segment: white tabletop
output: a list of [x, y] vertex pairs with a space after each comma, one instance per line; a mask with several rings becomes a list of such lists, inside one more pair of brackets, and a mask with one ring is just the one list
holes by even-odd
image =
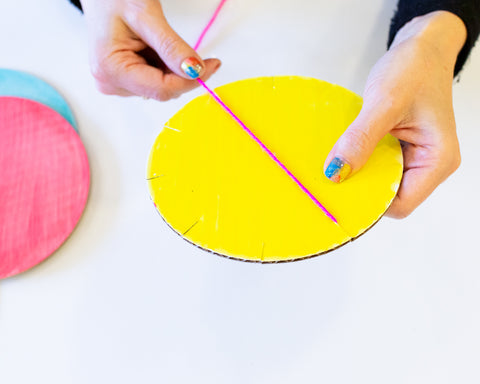
[[[462, 167], [406, 220], [383, 219], [368, 234], [332, 253], [306, 261], [276, 265], [261, 265], [234, 261], [208, 254], [185, 242], [163, 223], [150, 200], [145, 179], [147, 155], [164, 122], [201, 90], [167, 103], [100, 95], [89, 72], [84, 18], [66, 1], [0, 0], [0, 66], [29, 71], [57, 87], [70, 103], [79, 122], [80, 134], [88, 152], [92, 175], [91, 195], [84, 215], [72, 236], [50, 259], [28, 272], [0, 282], [0, 384], [208, 383], [251, 384], [276, 383], [478, 383], [480, 354], [480, 253], [478, 246], [480, 208], [478, 164], [480, 139], [480, 48], [474, 51], [454, 89], [456, 116], [463, 158]], [[215, 55], [223, 60], [222, 70], [209, 82], [213, 86], [260, 75], [289, 74], [310, 76], [336, 83], [361, 93], [368, 71], [385, 50], [389, 22], [395, 1], [342, 0], [338, 1], [230, 0], [200, 50], [205, 57]], [[193, 43], [216, 6], [217, 0], [162, 0], [168, 17], [179, 34]]]

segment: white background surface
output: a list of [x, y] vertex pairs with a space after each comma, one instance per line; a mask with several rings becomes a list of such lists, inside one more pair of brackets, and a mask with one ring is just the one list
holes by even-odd
[[[88, 68], [84, 18], [64, 0], [0, 0], [0, 66], [29, 71], [56, 86], [71, 104], [79, 122], [80, 133], [89, 154], [92, 174], [91, 194], [85, 214], [69, 241], [50, 259], [27, 273], [0, 282], [0, 384], [137, 383], [370, 383], [480, 383], [480, 254], [478, 243], [480, 208], [478, 163], [480, 138], [480, 49], [475, 50], [454, 89], [456, 116], [464, 164], [413, 215], [402, 221], [384, 220], [362, 238], [328, 255], [292, 264], [262, 265], [232, 261], [202, 252], [179, 238], [163, 223], [149, 200], [145, 177], [147, 155], [164, 122], [200, 91], [167, 103], [104, 96], [97, 92]], [[223, 68], [209, 83], [214, 86], [249, 77], [287, 74], [311, 76], [333, 82], [361, 93], [368, 71], [384, 51], [394, 1], [359, 1], [231, 0], [205, 41], [201, 54], [223, 58]], [[192, 44], [215, 8], [217, 0], [163, 0], [166, 14], [177, 31]]]

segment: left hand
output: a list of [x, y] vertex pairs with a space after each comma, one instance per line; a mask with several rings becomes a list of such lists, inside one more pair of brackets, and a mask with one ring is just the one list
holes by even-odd
[[167, 21], [159, 0], [81, 0], [88, 28], [90, 45], [90, 65], [97, 86], [101, 93], [124, 96], [136, 95], [161, 101], [172, 99], [199, 86], [198, 82], [193, 80], [199, 77], [206, 80], [217, 71], [221, 63], [218, 59], [203, 60], [173, 29]]
[[460, 152], [456, 131], [452, 100], [452, 81], [457, 56], [466, 39], [466, 29], [462, 20], [455, 15], [445, 11], [437, 11], [414, 19], [408, 23], [398, 32], [392, 45], [387, 53], [379, 60], [370, 73], [364, 93], [364, 103], [361, 111], [356, 119], [336, 143], [325, 162], [325, 173], [331, 180], [339, 182], [359, 170], [365, 164], [380, 140], [389, 133], [401, 140], [404, 158], [404, 176], [397, 195], [386, 215], [397, 218], [406, 217], [433, 192], [435, 188], [460, 166]]

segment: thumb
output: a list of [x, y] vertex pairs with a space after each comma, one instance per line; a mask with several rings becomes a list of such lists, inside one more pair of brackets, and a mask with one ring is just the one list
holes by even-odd
[[339, 183], [360, 169], [367, 161], [373, 152], [378, 142], [393, 128], [393, 122], [387, 110], [380, 110], [378, 107], [372, 108], [365, 104], [364, 105], [359, 115], [338, 140], [329, 154], [325, 162], [324, 169], [325, 176], [334, 182]]
[[206, 67], [204, 62], [192, 47], [191, 47], [174, 31], [165, 18], [160, 2], [156, 1], [150, 1], [146, 7], [133, 13], [127, 13], [126, 20], [129, 25], [133, 30], [137, 34], [156, 52], [168, 68], [174, 73], [186, 79], [195, 79], [203, 75]]

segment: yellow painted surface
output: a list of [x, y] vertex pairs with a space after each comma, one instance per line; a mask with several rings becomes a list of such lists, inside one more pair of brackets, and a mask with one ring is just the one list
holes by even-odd
[[340, 184], [333, 183], [323, 175], [323, 165], [326, 157], [335, 142], [360, 112], [362, 101], [360, 97], [341, 87], [315, 79], [299, 77], [265, 77], [240, 81], [217, 88], [217, 94], [338, 220], [339, 225], [334, 224], [285, 173], [209, 95], [200, 96], [189, 103], [167, 122], [153, 145], [148, 164], [147, 176], [152, 199], [166, 222], [183, 237], [201, 247], [234, 258], [267, 262], [299, 259], [328, 251], [360, 235], [378, 220], [388, 207], [396, 194], [403, 171], [401, 148], [397, 140], [389, 135], [380, 142], [371, 158], [362, 170]]

